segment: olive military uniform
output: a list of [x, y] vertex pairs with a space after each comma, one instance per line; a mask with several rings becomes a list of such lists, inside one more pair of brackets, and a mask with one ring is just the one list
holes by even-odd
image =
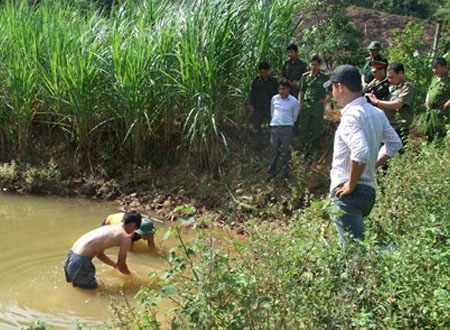
[[399, 100], [403, 102], [403, 106], [398, 111], [396, 110], [384, 109], [385, 113], [389, 121], [399, 135], [402, 139], [403, 143], [405, 143], [405, 140], [409, 134], [409, 127], [413, 121], [414, 115], [414, 103], [415, 89], [413, 85], [407, 80], [403, 80], [400, 84], [396, 85], [392, 85], [388, 88], [390, 93], [387, 99], [388, 101]]
[[324, 102], [328, 92], [323, 88], [323, 84], [329, 79], [328, 76], [321, 72], [319, 72], [313, 76], [308, 72], [303, 75], [299, 85], [300, 92], [303, 93], [302, 107], [299, 116], [299, 129], [300, 147], [307, 156], [315, 154], [319, 148], [323, 124]]
[[446, 74], [441, 80], [438, 76], [434, 76], [432, 80], [429, 88], [427, 94], [427, 102], [430, 108], [428, 111], [428, 123], [432, 115], [436, 115], [433, 119], [433, 124], [431, 125], [427, 124], [426, 133], [430, 140], [432, 140], [433, 136], [436, 135], [440, 137], [445, 137], [446, 133], [445, 125], [449, 123], [450, 113], [449, 109], [442, 110], [442, 106], [450, 99], [450, 77]]

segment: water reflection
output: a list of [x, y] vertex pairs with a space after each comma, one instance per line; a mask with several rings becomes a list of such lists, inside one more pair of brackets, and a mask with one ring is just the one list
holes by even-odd
[[[68, 249], [84, 233], [100, 225], [104, 217], [118, 210], [110, 203], [101, 203], [83, 199], [67, 199], [50, 197], [23, 196], [4, 193], [0, 193], [0, 202], [2, 206], [0, 210], [0, 328], [7, 330], [17, 329], [23, 326], [28, 326], [36, 320], [42, 320], [60, 329], [76, 329], [77, 323], [93, 326], [103, 325], [109, 318], [108, 311], [108, 293], [117, 293], [122, 289], [132, 298], [142, 285], [151, 285], [148, 274], [155, 271], [160, 274], [166, 266], [163, 256], [151, 255], [148, 251], [145, 240], [135, 241], [135, 252], [129, 253], [127, 262], [130, 269], [136, 272], [132, 277], [124, 275], [99, 261], [94, 259], [94, 263], [97, 269], [97, 279], [100, 285], [99, 290], [83, 290], [66, 283], [62, 266]], [[156, 244], [160, 247], [165, 228], [157, 222]], [[107, 255], [116, 260], [119, 248], [113, 248], [106, 251]]]

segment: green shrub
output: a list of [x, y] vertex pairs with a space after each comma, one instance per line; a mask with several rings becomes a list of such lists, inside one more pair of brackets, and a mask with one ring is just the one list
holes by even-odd
[[[366, 220], [367, 236], [362, 249], [349, 245], [344, 248], [339, 245], [332, 218], [336, 211], [328, 199], [312, 201], [310, 206], [287, 215], [272, 205], [265, 209], [280, 218], [273, 222], [264, 221], [264, 208], [260, 210], [263, 220], [256, 218], [244, 224], [245, 238], [224, 236], [214, 230], [200, 231], [194, 242], [184, 242], [176, 225], [171, 232], [178, 236], [180, 244], [170, 252], [168, 269], [160, 276], [160, 290], [145, 290], [140, 300], [154, 302], [162, 298], [170, 299], [174, 306], [169, 320], [173, 329], [443, 329], [450, 327], [450, 276], [448, 272], [450, 235], [449, 210], [450, 194], [449, 145], [435, 145], [411, 139], [404, 154], [392, 159], [387, 173], [379, 178], [380, 189], [374, 210]], [[192, 207], [186, 207], [186, 221], [196, 224]]]
[[25, 183], [24, 187], [27, 192], [39, 192], [43, 189], [45, 190], [48, 186], [60, 184], [61, 176], [57, 163], [52, 159], [50, 159], [46, 167], [40, 168], [36, 168], [28, 164], [26, 166], [23, 175]]
[[416, 90], [415, 97], [415, 112], [417, 116], [425, 111], [424, 104], [426, 94], [431, 81], [432, 74], [431, 67], [431, 51], [424, 47], [423, 36], [424, 29], [422, 26], [411, 23], [407, 23], [404, 29], [401, 30], [397, 29], [391, 32], [396, 43], [388, 46], [389, 60], [391, 62], [397, 61], [403, 64], [405, 68], [405, 74], [407, 78], [414, 86]]
[[10, 163], [4, 163], [0, 164], [0, 184], [2, 187], [5, 186], [9, 186], [14, 183], [17, 179], [19, 175], [18, 171], [18, 167], [15, 161], [11, 161]]
[[41, 321], [35, 321], [30, 327], [24, 328], [20, 328], [23, 330], [50, 330], [55, 329], [55, 328], [49, 325], [45, 322]]

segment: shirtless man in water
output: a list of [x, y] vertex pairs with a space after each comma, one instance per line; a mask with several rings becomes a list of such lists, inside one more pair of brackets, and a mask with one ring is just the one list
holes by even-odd
[[[64, 265], [64, 269], [67, 282], [71, 282], [74, 287], [90, 289], [97, 288], [98, 284], [95, 278], [95, 267], [92, 262], [92, 258], [96, 257], [106, 264], [118, 269], [122, 274], [131, 274], [126, 263], [127, 253], [132, 244], [131, 235], [141, 226], [141, 215], [133, 211], [124, 214], [121, 224], [110, 226], [103, 226], [93, 230], [83, 235], [76, 241], [67, 255]], [[107, 248], [120, 246], [117, 263], [110, 259], [104, 252]]]
[[[129, 251], [133, 251], [133, 246], [135, 241], [142, 239], [147, 241], [148, 248], [152, 252], [157, 252], [154, 240], [154, 236], [156, 229], [151, 219], [145, 216], [142, 216], [142, 220], [141, 225], [135, 232], [132, 236], [132, 245]], [[101, 226], [108, 225], [115, 225], [120, 224], [122, 220], [125, 213], [123, 212], [111, 214], [104, 219]]]

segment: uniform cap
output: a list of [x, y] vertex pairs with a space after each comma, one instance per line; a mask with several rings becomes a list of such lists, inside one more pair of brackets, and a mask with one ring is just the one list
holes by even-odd
[[387, 63], [386, 63], [382, 61], [377, 61], [375, 60], [370, 62], [371, 71], [374, 71], [378, 69], [385, 69], [387, 67]]
[[379, 50], [377, 51], [381, 50], [381, 45], [379, 41], [372, 41], [367, 48], [370, 50]]

